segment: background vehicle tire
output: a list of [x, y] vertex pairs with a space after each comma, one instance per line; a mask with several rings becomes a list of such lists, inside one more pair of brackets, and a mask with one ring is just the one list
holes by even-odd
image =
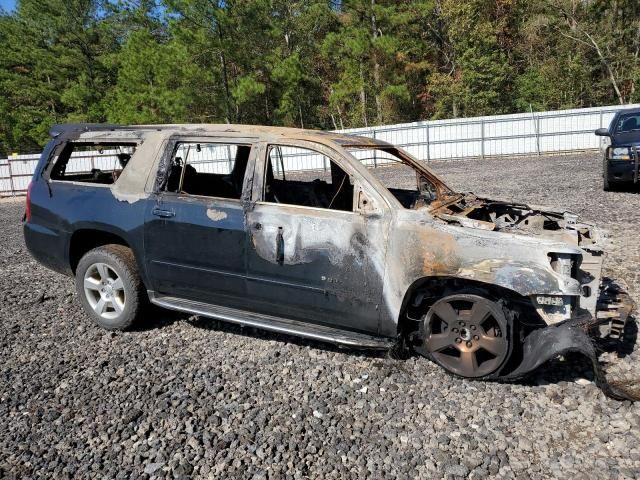
[[423, 319], [422, 332], [423, 345], [421, 349], [430, 358], [450, 373], [463, 378], [485, 378], [497, 374], [506, 363], [511, 355], [513, 333], [512, 317], [502, 304], [475, 294], [457, 294], [444, 297], [434, 303], [429, 309]]
[[98, 247], [86, 253], [81, 259], [76, 270], [76, 288], [82, 305], [87, 314], [101, 327], [111, 330], [124, 330], [131, 326], [140, 316], [147, 302], [146, 292], [137, 270], [137, 266], [133, 252], [128, 248], [121, 245], [111, 244]]
[[612, 189], [611, 183], [609, 177], [608, 167], [608, 163], [606, 159], [605, 160], [603, 164], [603, 190], [606, 191], [611, 191]]

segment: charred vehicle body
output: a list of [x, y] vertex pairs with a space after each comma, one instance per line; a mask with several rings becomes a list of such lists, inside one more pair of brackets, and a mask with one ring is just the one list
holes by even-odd
[[[25, 242], [33, 256], [47, 267], [75, 277], [79, 298], [88, 315], [106, 329], [124, 329], [140, 317], [146, 302], [184, 312], [345, 345], [416, 352], [432, 360], [451, 373], [465, 378], [510, 380], [524, 376], [549, 359], [575, 350], [592, 359], [597, 379], [602, 381], [590, 335], [620, 336], [632, 306], [625, 293], [602, 280], [603, 238], [597, 228], [566, 212], [485, 199], [452, 190], [420, 162], [401, 149], [381, 141], [347, 135], [294, 129], [221, 125], [112, 126], [108, 125], [64, 125], [55, 127], [30, 184], [24, 223]], [[86, 162], [100, 151], [100, 167]]]
[[614, 116], [608, 128], [600, 128], [595, 131], [596, 135], [609, 138], [610, 140], [604, 149], [603, 172], [604, 190], [607, 191], [623, 184], [632, 185], [638, 185], [640, 170], [640, 108], [619, 110]]

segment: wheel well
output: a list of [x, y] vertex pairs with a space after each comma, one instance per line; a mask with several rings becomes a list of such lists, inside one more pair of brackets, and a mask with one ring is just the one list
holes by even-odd
[[129, 244], [120, 236], [107, 231], [90, 229], [82, 229], [74, 232], [70, 240], [69, 255], [70, 266], [73, 273], [75, 274], [76, 267], [84, 254], [93, 249], [100, 246], [110, 244], [116, 244], [125, 246], [130, 248]]
[[404, 298], [398, 324], [399, 335], [407, 335], [418, 328], [419, 322], [430, 306], [442, 297], [458, 293], [474, 293], [495, 300], [504, 299], [515, 312], [520, 320], [527, 318], [526, 322], [533, 325], [542, 322], [532, 305], [530, 299], [503, 287], [467, 279], [448, 277], [426, 277], [414, 282], [407, 291]]

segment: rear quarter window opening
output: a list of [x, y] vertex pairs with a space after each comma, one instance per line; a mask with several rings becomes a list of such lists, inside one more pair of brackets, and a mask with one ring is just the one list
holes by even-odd
[[123, 172], [136, 150], [138, 144], [132, 143], [115, 143], [111, 142], [100, 144], [90, 143], [68, 142], [62, 149], [54, 160], [53, 166], [50, 175], [50, 180], [78, 182], [107, 185], [113, 184]]

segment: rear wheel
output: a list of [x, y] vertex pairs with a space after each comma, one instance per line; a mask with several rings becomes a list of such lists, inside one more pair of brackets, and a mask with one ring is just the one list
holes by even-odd
[[434, 361], [451, 373], [461, 377], [472, 378], [486, 377], [497, 372], [506, 362], [511, 352], [511, 325], [502, 305], [481, 296], [468, 294], [459, 294], [445, 297], [434, 303], [423, 318], [423, 348]]
[[131, 326], [139, 317], [146, 303], [145, 289], [139, 276], [133, 252], [127, 247], [120, 245], [105, 245], [89, 251], [81, 258], [76, 270], [76, 288], [83, 307], [87, 314], [101, 327], [112, 330], [122, 330]]

